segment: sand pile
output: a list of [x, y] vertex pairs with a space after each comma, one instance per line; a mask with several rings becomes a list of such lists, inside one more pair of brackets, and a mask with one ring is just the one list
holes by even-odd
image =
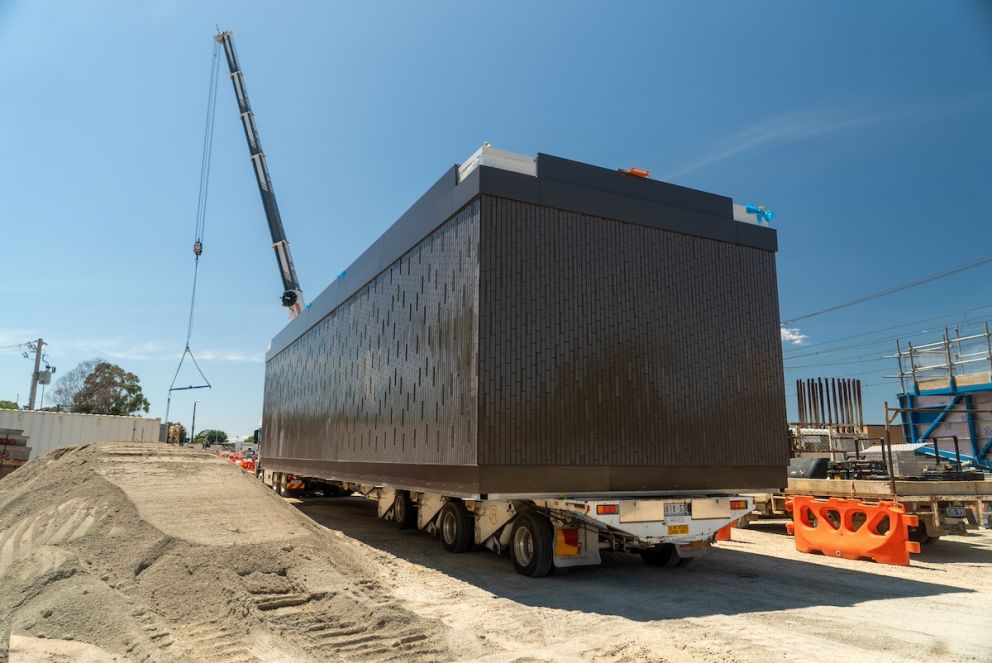
[[60, 449], [32, 462], [0, 481], [0, 662], [9, 641], [11, 662], [34, 655], [40, 660], [226, 661], [427, 660], [452, 658], [445, 626], [412, 614], [375, 580], [376, 571], [347, 537], [322, 530], [240, 468], [210, 455], [161, 445], [116, 443]]

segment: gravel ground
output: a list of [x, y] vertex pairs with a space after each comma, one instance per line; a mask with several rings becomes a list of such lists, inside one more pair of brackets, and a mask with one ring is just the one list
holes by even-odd
[[435, 539], [421, 532], [401, 531], [375, 518], [374, 503], [360, 498], [296, 501], [296, 507], [322, 525], [356, 539], [380, 572], [379, 581], [413, 612], [445, 623], [464, 639], [457, 648], [464, 660], [515, 661], [824, 661], [992, 661], [992, 533], [948, 537], [925, 547], [908, 568], [797, 553], [782, 523], [764, 523], [733, 532], [733, 538], [685, 568], [663, 569], [645, 566], [637, 556], [608, 554], [602, 567], [539, 580], [517, 576], [508, 560], [486, 551], [457, 555], [445, 553]]

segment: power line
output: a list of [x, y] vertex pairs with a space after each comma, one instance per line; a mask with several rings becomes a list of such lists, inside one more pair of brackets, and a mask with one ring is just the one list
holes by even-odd
[[[811, 348], [851, 339], [859, 338], [912, 325], [933, 321], [992, 308], [992, 304], [977, 307], [973, 307], [937, 316], [912, 321], [877, 329], [809, 344], [805, 344], [791, 351], [795, 352], [804, 352]], [[891, 340], [918, 333], [923, 333], [929, 330], [922, 330], [918, 332], [907, 332], [885, 338]], [[984, 320], [984, 317], [960, 321], [955, 324], [968, 324]], [[834, 350], [826, 350], [829, 352]]]
[[840, 365], [846, 365], [862, 363], [870, 363], [882, 361], [887, 361], [890, 359], [878, 357], [878, 355], [870, 354], [856, 357], [847, 358], [843, 358], [839, 360], [796, 366], [786, 366], [786, 370], [793, 370], [803, 368], [809, 368]]
[[[868, 375], [876, 375], [885, 371], [885, 369], [880, 367], [876, 369], [854, 373], [843, 372], [843, 375], [819, 376], [817, 377], [837, 377], [850, 378]], [[792, 378], [787, 379], [787, 384], [792, 383]], [[789, 371], [793, 369], [785, 369]]]
[[[890, 343], [895, 340], [899, 340], [908, 339], [926, 334], [932, 334], [939, 330], [931, 329], [923, 329], [911, 332], [906, 332], [899, 334], [865, 341], [860, 343], [856, 343], [838, 347], [800, 354], [794, 354], [782, 357], [785, 361], [834, 353], [852, 349], [861, 349]], [[964, 321], [955, 324], [955, 328], [959, 328], [962, 326], [972, 325], [985, 319], [979, 319]]]
[[930, 331], [928, 330], [921, 330], [923, 331], [876, 339], [830, 349], [821, 350], [808, 353], [785, 356], [782, 358], [786, 361], [835, 353], [853, 349], [861, 349], [878, 345], [888, 344], [896, 339], [900, 339], [918, 335]]
[[782, 321], [783, 326], [803, 320], [877, 299], [940, 279], [945, 278], [982, 265], [992, 261], [992, 256], [986, 256], [967, 263], [962, 264], [934, 274], [923, 277], [874, 293], [846, 302], [823, 309]]

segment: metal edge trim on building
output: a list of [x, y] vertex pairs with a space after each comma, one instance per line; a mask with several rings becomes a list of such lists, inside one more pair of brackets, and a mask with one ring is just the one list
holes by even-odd
[[312, 301], [311, 305], [273, 337], [265, 358], [267, 362], [341, 305], [378, 275], [482, 193], [486, 194], [736, 244], [773, 252], [777, 251], [777, 234], [774, 229], [733, 221], [732, 199], [660, 181], [632, 177], [600, 167], [539, 153], [537, 177], [485, 166], [474, 169], [462, 182], [458, 182], [458, 165], [452, 166], [395, 222]]

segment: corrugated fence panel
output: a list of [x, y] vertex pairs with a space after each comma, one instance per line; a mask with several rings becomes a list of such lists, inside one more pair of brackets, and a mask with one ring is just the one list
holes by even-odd
[[508, 200], [483, 195], [480, 259], [480, 306], [479, 465], [744, 466], [786, 465], [785, 407], [774, 252]]
[[4, 436], [6, 431], [20, 430], [28, 437], [27, 444], [31, 449], [30, 459], [34, 459], [56, 448], [72, 445], [112, 441], [132, 441], [155, 442], [159, 440], [160, 420], [146, 418], [52, 412], [0, 410], [0, 437]]

